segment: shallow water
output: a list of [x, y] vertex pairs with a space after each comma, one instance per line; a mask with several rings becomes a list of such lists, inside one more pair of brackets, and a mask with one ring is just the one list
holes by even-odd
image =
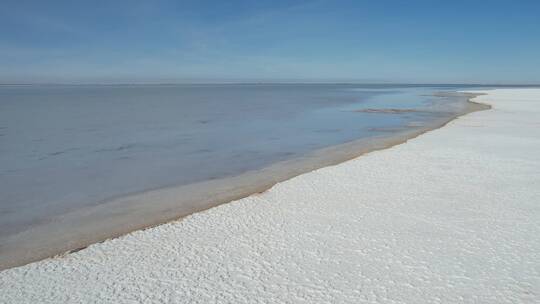
[[[455, 86], [331, 85], [210, 85], [70, 86], [0, 86], [0, 238], [48, 221], [54, 216], [129, 194], [167, 186], [187, 184], [235, 175], [280, 161], [297, 157], [322, 148], [372, 136], [394, 133], [412, 126], [420, 126], [442, 117], [448, 117], [463, 110], [466, 99], [462, 97], [434, 97], [433, 92], [455, 90]], [[363, 109], [412, 109], [416, 111], [396, 113], [369, 113], [358, 111]]]

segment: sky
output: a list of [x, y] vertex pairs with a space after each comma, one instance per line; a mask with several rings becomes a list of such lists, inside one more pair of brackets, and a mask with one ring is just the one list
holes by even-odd
[[53, 1], [2, 0], [0, 12], [0, 83], [164, 83], [187, 82], [283, 82], [312, 81], [316, 82], [431, 83], [540, 84], [540, 0], [516, 0], [422, 1], [418, 0], [342, 1], [264, 1], [136, 1]]

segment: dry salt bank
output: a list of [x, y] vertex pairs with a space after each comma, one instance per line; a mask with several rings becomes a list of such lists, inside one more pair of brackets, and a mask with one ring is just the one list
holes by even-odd
[[80, 251], [0, 272], [0, 303], [514, 303], [540, 303], [540, 89], [499, 89], [485, 92], [473, 101], [490, 104], [492, 109], [463, 116], [443, 127], [388, 149], [371, 153], [341, 164], [317, 170], [278, 184], [266, 192], [201, 212], [180, 220], [93, 245]]

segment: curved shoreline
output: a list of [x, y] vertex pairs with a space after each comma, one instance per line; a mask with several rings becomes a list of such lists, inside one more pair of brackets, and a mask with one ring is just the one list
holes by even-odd
[[[63, 215], [48, 223], [35, 227], [12, 236], [0, 248], [0, 270], [22, 265], [57, 255], [76, 251], [93, 244], [138, 230], [145, 229], [173, 221], [180, 220], [184, 217], [216, 206], [266, 191], [278, 183], [317, 169], [335, 165], [353, 159], [370, 152], [384, 149], [401, 144], [424, 133], [440, 128], [456, 118], [469, 113], [490, 108], [490, 106], [470, 101], [480, 94], [468, 94], [467, 108], [460, 113], [444, 118], [436, 120], [428, 126], [416, 127], [394, 134], [358, 140], [318, 150], [303, 157], [293, 159], [276, 163], [259, 170], [250, 171], [240, 175], [188, 185], [162, 188], [115, 199], [91, 208], [87, 208]], [[153, 202], [150, 208], [148, 202]]]

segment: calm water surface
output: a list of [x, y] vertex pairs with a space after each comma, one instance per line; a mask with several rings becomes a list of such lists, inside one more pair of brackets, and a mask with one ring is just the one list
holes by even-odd
[[[452, 86], [411, 86], [319, 85], [166, 85], [142, 86], [0, 86], [0, 237], [12, 234], [61, 214], [123, 195], [173, 185], [179, 185], [234, 175], [305, 154], [318, 149], [376, 135], [387, 134], [458, 112], [462, 109], [466, 98], [433, 96], [433, 92], [455, 90]], [[414, 109], [419, 111], [399, 114], [364, 113], [356, 110], [367, 109]]]

